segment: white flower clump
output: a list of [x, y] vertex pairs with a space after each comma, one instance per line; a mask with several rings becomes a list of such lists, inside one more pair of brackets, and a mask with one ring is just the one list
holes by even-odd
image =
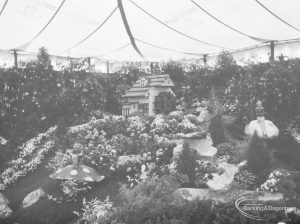
[[119, 121], [125, 121], [125, 119], [123, 116], [111, 115], [104, 115], [103, 118], [99, 119], [93, 119], [89, 121], [90, 122], [84, 124], [71, 127], [70, 126], [69, 132], [73, 134], [79, 133], [87, 130], [91, 130], [98, 126], [99, 125], [103, 124], [112, 123]]
[[156, 133], [163, 133], [167, 128], [168, 130], [169, 126], [166, 121], [164, 117], [165, 116], [161, 114], [157, 114], [159, 115], [156, 115], [154, 120], [153, 121], [151, 125], [151, 130], [152, 128], [151, 132]]
[[169, 115], [170, 119], [173, 119], [171, 118], [178, 120], [179, 121], [183, 119], [184, 115], [185, 114], [181, 111], [171, 111]]
[[128, 156], [119, 156], [117, 163], [117, 168], [129, 166], [133, 166], [137, 164], [141, 164], [144, 160], [144, 158], [138, 155], [130, 155]]
[[290, 176], [290, 173], [288, 171], [282, 170], [274, 170], [269, 176], [268, 180], [260, 186], [260, 189], [272, 192], [276, 192], [280, 189], [278, 189], [278, 185], [282, 178], [284, 178]]
[[141, 134], [145, 129], [145, 124], [140, 117], [136, 116], [132, 117], [131, 116], [128, 120], [129, 122], [129, 126], [127, 130], [127, 131], [132, 133], [135, 134]]
[[241, 168], [247, 165], [247, 161], [245, 160], [237, 164], [238, 167]]
[[173, 142], [174, 141], [170, 140], [167, 138], [163, 136], [154, 135], [156, 136], [154, 136], [154, 140], [159, 146], [163, 147], [167, 147], [170, 146]]
[[43, 138], [46, 138], [53, 134], [56, 130], [57, 126], [56, 126], [49, 128], [46, 133], [41, 133], [36, 137], [32, 139], [31, 139], [24, 144], [20, 147], [18, 148], [20, 152], [20, 156], [23, 157], [31, 155], [37, 148], [40, 144]]
[[183, 150], [183, 145], [177, 145], [173, 150], [173, 161], [177, 161], [179, 158]]
[[147, 143], [151, 138], [151, 136], [150, 135], [146, 133], [141, 133], [143, 134], [140, 134], [139, 138], [142, 142]]
[[178, 125], [184, 133], [185, 132], [194, 131], [196, 129], [196, 125], [193, 123], [191, 121], [188, 117], [185, 117], [182, 122], [181, 121]]
[[203, 122], [207, 119], [208, 113], [208, 112], [207, 108], [197, 108], [198, 109], [196, 109], [198, 113], [199, 111], [199, 114], [197, 118], [197, 119], [199, 122]]
[[6, 139], [0, 136], [0, 145], [6, 145], [8, 142]]

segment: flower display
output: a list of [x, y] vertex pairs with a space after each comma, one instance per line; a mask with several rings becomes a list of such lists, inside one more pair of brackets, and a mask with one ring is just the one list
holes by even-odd
[[156, 134], [160, 134], [167, 133], [169, 128], [169, 126], [166, 121], [165, 116], [161, 114], [157, 114], [159, 115], [156, 115], [152, 123], [151, 124], [151, 133]]
[[[261, 191], [262, 190], [273, 192], [277, 192], [281, 190], [283, 190], [282, 189], [284, 182], [288, 181], [288, 180], [291, 175], [288, 171], [284, 170], [274, 170], [269, 176], [265, 183], [263, 183], [260, 187]], [[292, 181], [291, 184], [293, 185]]]
[[28, 141], [20, 147], [18, 148], [19, 154], [17, 159], [13, 160], [8, 163], [8, 167], [1, 173], [0, 178], [0, 189], [2, 190], [6, 189], [8, 185], [15, 183], [19, 178], [24, 176], [28, 173], [34, 171], [44, 160], [46, 154], [54, 148], [55, 144], [53, 140], [44, 141], [44, 139], [47, 139], [54, 134], [56, 130], [56, 126], [47, 130], [47, 132], [39, 134], [38, 136]]

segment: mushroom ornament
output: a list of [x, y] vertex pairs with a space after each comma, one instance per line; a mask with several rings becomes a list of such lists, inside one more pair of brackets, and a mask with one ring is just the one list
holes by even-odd
[[70, 180], [80, 181], [91, 182], [98, 182], [104, 179], [104, 176], [100, 175], [94, 168], [88, 166], [82, 165], [81, 164], [77, 166], [77, 169], [74, 164], [72, 164], [60, 169], [59, 169], [54, 173], [49, 176], [53, 179]]
[[256, 132], [259, 138], [271, 139], [278, 136], [279, 132], [279, 129], [274, 125], [272, 121], [266, 120], [264, 116], [265, 114], [264, 108], [263, 107], [261, 101], [258, 101], [256, 105], [257, 105], [256, 110], [255, 108], [257, 119], [250, 122], [245, 128], [245, 133], [250, 136], [253, 136], [255, 132]]
[[49, 176], [53, 179], [68, 180], [82, 181], [89, 182], [98, 182], [104, 179], [105, 177], [101, 175], [93, 168], [85, 165], [79, 164], [78, 160], [80, 155], [82, 155], [82, 151], [80, 154], [78, 150], [73, 150], [69, 151], [71, 155], [73, 164], [59, 169], [54, 173]]

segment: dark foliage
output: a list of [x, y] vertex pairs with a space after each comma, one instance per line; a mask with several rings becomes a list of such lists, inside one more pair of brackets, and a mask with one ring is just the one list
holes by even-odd
[[208, 131], [209, 132], [214, 145], [215, 146], [222, 143], [226, 141], [224, 124], [223, 121], [222, 115], [219, 113], [217, 114], [211, 118]]
[[286, 127], [287, 123], [293, 121], [300, 114], [300, 107], [298, 102], [300, 102], [300, 72], [299, 74], [300, 62], [299, 58], [294, 60], [282, 61], [278, 61], [266, 63], [253, 64], [243, 67], [241, 72], [235, 71], [232, 76], [231, 80], [227, 83], [227, 87], [224, 98], [227, 103], [235, 104], [236, 106], [235, 112], [245, 114], [247, 114], [249, 119], [253, 119], [255, 104], [258, 99], [262, 101], [267, 113], [267, 118], [272, 120], [281, 127]]
[[280, 130], [279, 135], [278, 137], [273, 140], [270, 141], [270, 145], [274, 148], [273, 153], [277, 160], [284, 162], [289, 164], [295, 168], [299, 169], [300, 168], [299, 163], [300, 156], [299, 149], [298, 151], [299, 146], [294, 138], [289, 131], [285, 130]]
[[[238, 212], [233, 202], [215, 204], [214, 202], [210, 201], [201, 200], [187, 201], [173, 193], [176, 188], [176, 185], [170, 177], [165, 176], [161, 178], [153, 178], [139, 184], [132, 190], [127, 191], [124, 195], [124, 203], [104, 221], [98, 223], [111, 223], [115, 220], [115, 223], [134, 224], [139, 224], [143, 223], [152, 224], [194, 224], [198, 223], [207, 224], [212, 224], [216, 223], [221, 224], [254, 224], [258, 222], [256, 220], [248, 219]], [[274, 224], [283, 219], [283, 214], [263, 214], [263, 216], [269, 218], [263, 223]]]
[[187, 175], [188, 179], [189, 179], [189, 183], [187, 183], [187, 187], [191, 187], [195, 185], [195, 181], [196, 173], [195, 169], [196, 167], [196, 151], [190, 148], [189, 144], [186, 142], [184, 142], [182, 151], [177, 162], [177, 170], [179, 173]]
[[247, 162], [248, 170], [252, 172], [259, 177], [263, 177], [268, 174], [268, 170], [270, 167], [270, 158], [269, 153], [265, 145], [263, 140], [259, 138], [257, 134], [255, 133], [250, 140], [247, 152]]
[[183, 83], [185, 79], [184, 74], [184, 69], [181, 63], [180, 63], [173, 61], [169, 61], [161, 66], [161, 70], [163, 74], [169, 74], [171, 79], [174, 81], [176, 86], [181, 86]]
[[52, 126], [57, 124], [59, 129], [59, 135], [63, 135], [67, 126], [79, 124], [86, 122], [91, 116], [91, 111], [108, 111], [117, 114], [121, 112], [121, 108], [120, 103], [122, 94], [124, 94], [126, 89], [130, 87], [140, 74], [138, 69], [132, 66], [124, 67], [118, 73], [110, 75], [101, 75], [91, 72], [85, 66], [85, 62], [77, 62], [71, 61], [69, 65], [63, 68], [59, 71], [54, 70], [52, 66], [46, 48], [41, 48], [37, 60], [27, 63], [20, 63], [18, 68], [11, 68], [4, 70], [0, 70], [0, 135], [10, 141], [11, 148], [15, 148], [30, 138]]

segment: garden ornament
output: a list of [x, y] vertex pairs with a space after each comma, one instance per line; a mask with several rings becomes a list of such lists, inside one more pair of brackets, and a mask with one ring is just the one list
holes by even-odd
[[79, 158], [82, 154], [82, 150], [78, 150], [75, 146], [73, 150], [67, 150], [71, 155], [73, 164], [59, 169], [54, 173], [49, 176], [53, 179], [70, 180], [92, 182], [98, 182], [104, 179], [104, 176], [101, 175], [93, 168], [85, 165], [79, 164]]
[[265, 119], [264, 114], [265, 116], [265, 112], [263, 107], [261, 101], [258, 101], [256, 105], [258, 106], [255, 109], [257, 119], [250, 122], [245, 128], [245, 133], [250, 136], [253, 136], [255, 132], [257, 133], [258, 137], [263, 138], [271, 139], [272, 138], [277, 137], [279, 133], [279, 129], [274, 125], [272, 121], [266, 120]]

